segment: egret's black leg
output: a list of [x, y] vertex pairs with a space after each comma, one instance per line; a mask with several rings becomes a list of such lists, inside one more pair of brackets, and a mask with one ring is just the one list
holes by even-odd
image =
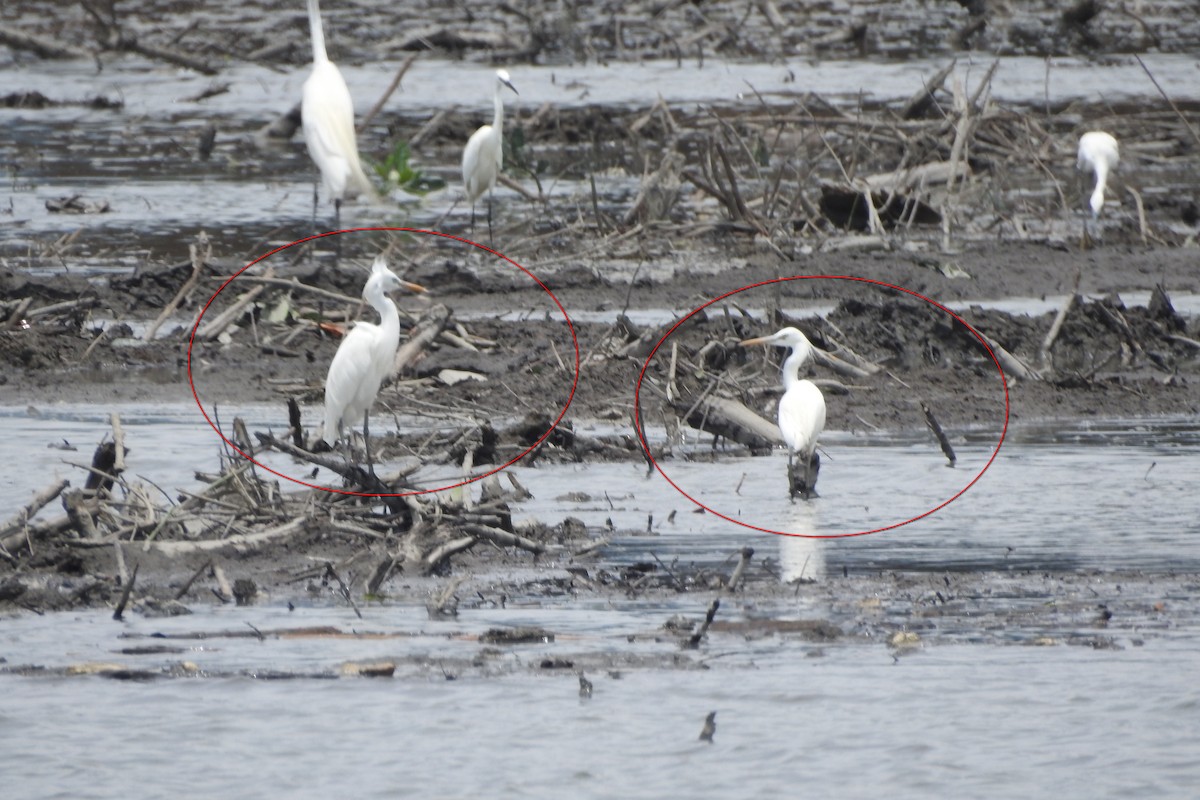
[[795, 482], [795, 470], [794, 465], [793, 454], [789, 449], [788, 458], [787, 476], [789, 492], [789, 498], [793, 503], [796, 495]]
[[492, 226], [492, 194], [489, 189], [487, 204], [487, 215], [489, 239], [489, 244], [494, 246], [494, 238]]
[[364, 444], [366, 452], [366, 457], [368, 468], [368, 472], [373, 482], [377, 484], [378, 480], [373, 467], [373, 460], [369, 438], [369, 412], [364, 412]]
[[317, 229], [318, 195], [318, 188], [319, 182], [314, 180], [313, 189], [313, 203], [312, 226], [313, 232], [316, 233]]

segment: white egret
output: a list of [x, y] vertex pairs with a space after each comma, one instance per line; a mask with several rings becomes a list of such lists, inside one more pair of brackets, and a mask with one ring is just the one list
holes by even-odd
[[371, 462], [369, 439], [368, 417], [383, 380], [391, 368], [399, 343], [400, 325], [397, 307], [386, 293], [402, 287], [417, 292], [425, 292], [423, 287], [402, 280], [390, 270], [382, 256], [377, 256], [361, 295], [380, 315], [379, 325], [359, 321], [348, 333], [339, 346], [330, 365], [325, 386], [325, 420], [322, 439], [331, 446], [340, 438], [344, 426], [353, 425], [361, 416], [369, 466]]
[[1095, 186], [1089, 202], [1093, 218], [1098, 218], [1103, 207], [1107, 180], [1110, 172], [1115, 169], [1119, 161], [1119, 146], [1117, 140], [1110, 133], [1099, 131], [1091, 131], [1082, 135], [1079, 142], [1077, 161], [1077, 169], [1091, 169], [1095, 177]]
[[481, 126], [469, 139], [464, 150], [462, 164], [463, 179], [467, 197], [472, 207], [472, 227], [474, 223], [475, 203], [484, 193], [488, 193], [488, 212], [489, 236], [491, 232], [491, 193], [502, 167], [502, 143], [504, 107], [500, 89], [504, 85], [519, 95], [506, 70], [500, 69], [496, 71], [497, 82], [494, 88], [494, 115], [492, 123]]
[[795, 497], [795, 470], [793, 459], [797, 454], [802, 460], [804, 471], [800, 493], [806, 500], [815, 488], [816, 475], [812, 473], [818, 439], [824, 427], [826, 412], [825, 400], [819, 388], [810, 381], [799, 377], [799, 369], [813, 355], [813, 347], [805, 335], [794, 327], [785, 327], [773, 335], [746, 340], [739, 343], [744, 347], [755, 345], [770, 345], [792, 348], [782, 367], [782, 383], [785, 390], [778, 407], [778, 422], [781, 434], [789, 452], [788, 474], [790, 496]]
[[[343, 199], [363, 194], [373, 197], [375, 192], [361, 166], [356, 140], [353, 101], [339, 68], [329, 59], [326, 51], [318, 0], [307, 0], [313, 51], [313, 68], [303, 87], [301, 110], [302, 124], [307, 149], [320, 172], [325, 189], [335, 207], [335, 226], [340, 227], [340, 209]], [[314, 187], [314, 218], [316, 213], [317, 193]]]

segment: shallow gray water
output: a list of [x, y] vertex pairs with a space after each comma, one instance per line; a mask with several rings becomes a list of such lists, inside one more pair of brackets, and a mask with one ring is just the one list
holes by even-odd
[[[96, 678], [0, 677], [6, 700], [0, 716], [0, 761], [8, 798], [206, 797], [752, 797], [807, 795], [847, 797], [1180, 797], [1190, 795], [1200, 774], [1193, 747], [1200, 730], [1199, 641], [1194, 631], [1125, 649], [941, 646], [895, 662], [883, 645], [828, 646], [820, 658], [805, 658], [812, 648], [792, 640], [769, 638], [713, 652], [708, 671], [628, 670], [618, 679], [593, 673], [594, 697], [581, 702], [572, 672], [447, 681], [435, 668], [407, 679], [262, 681], [246, 677], [125, 682]], [[113, 622], [102, 612], [0, 620], [0, 652], [12, 662], [57, 665], [97, 659], [147, 667], [173, 659], [114, 655], [124, 633], [333, 623], [376, 631], [414, 632], [432, 625], [409, 608], [370, 609], [367, 623], [355, 623], [346, 609], [219, 609], [181, 620]], [[183, 657], [205, 669], [286, 664], [295, 669], [334, 668], [342, 661], [423, 651], [472, 650], [476, 645], [433, 636], [382, 640], [246, 639], [192, 643]], [[536, 621], [586, 633], [575, 642], [519, 649], [524, 660], [591, 647], [627, 647], [620, 634], [652, 622], [593, 611], [509, 611], [473, 612], [469, 621], [438, 625], [436, 632]], [[714, 745], [696, 741], [705, 713], [718, 711]]]
[[[0, 676], [0, 766], [7, 798], [226, 797], [703, 797], [812, 795], [846, 797], [1181, 797], [1200, 781], [1194, 746], [1200, 731], [1200, 624], [1194, 614], [1143, 637], [1116, 630], [1119, 649], [943, 644], [898, 660], [883, 645], [849, 641], [816, 647], [793, 637], [724, 638], [699, 654], [708, 670], [625, 669], [618, 678], [596, 671], [594, 698], [581, 702], [572, 671], [530, 672], [540, 659], [621, 653], [659, 658], [676, 645], [648, 637], [672, 612], [695, 614], [700, 600], [690, 595], [656, 604], [562, 597], [541, 607], [469, 608], [452, 622], [431, 622], [421, 606], [368, 606], [360, 622], [348, 608], [311, 605], [298, 586], [295, 612], [278, 597], [252, 608], [203, 608], [189, 618], [113, 620], [105, 610], [0, 618], [0, 655], [8, 666], [111, 662], [152, 671], [184, 660], [220, 677], [131, 682], [97, 678]], [[651, 559], [722, 565], [745, 543], [786, 572], [821, 578], [891, 569], [1130, 568], [1166, 572], [1198, 569], [1194, 488], [1200, 480], [1200, 425], [1190, 420], [1017, 428], [976, 488], [926, 520], [886, 533], [837, 541], [773, 537], [700, 513], [658, 475], [631, 464], [514, 468], [536, 497], [519, 511], [551, 521], [570, 514], [602, 532], [611, 518], [618, 530], [608, 555], [619, 563]], [[671, 478], [736, 518], [815, 534], [892, 521], [929, 507], [963, 486], [989, 457], [997, 433], [979, 430], [955, 436], [961, 465], [949, 470], [925, 436], [857, 437], [835, 431], [826, 440], [820, 499], [792, 506], [783, 494], [783, 457], [722, 457], [717, 465], [666, 462]], [[191, 469], [216, 469], [216, 437], [187, 406], [163, 411], [121, 409], [131, 447], [130, 466], [168, 488], [191, 485]], [[0, 433], [31, 456], [26, 468], [0, 486], [5, 509], [42, 483], [61, 454], [44, 444], [66, 437], [88, 454], [108, 423], [88, 410], [47, 407], [35, 418], [16, 408], [0, 413]], [[502, 677], [444, 677], [480, 650], [473, 636], [492, 626], [543, 625], [559, 634], [556, 643], [505, 648], [497, 663]], [[250, 677], [276, 670], [335, 675], [343, 662], [395, 658], [397, 678], [269, 681]], [[319, 625], [383, 635], [375, 638], [275, 637], [273, 631]], [[267, 637], [154, 640], [152, 634], [241, 631], [251, 624]], [[782, 616], [822, 616], [819, 596], [799, 591]], [[122, 648], [158, 643], [182, 647], [181, 654], [125, 655]], [[715, 745], [696, 741], [705, 715], [718, 711]], [[722, 618], [753, 616], [754, 608], [731, 599]], [[169, 439], [176, 453], [168, 459], [155, 446]], [[561, 499], [583, 488], [592, 500]], [[746, 475], [739, 494], [729, 476]]]
[[[918, 522], [870, 536], [821, 542], [820, 554], [831, 570], [1027, 568], [1139, 568], [1151, 570], [1200, 570], [1200, 556], [1192, 545], [1200, 531], [1193, 488], [1200, 483], [1200, 422], [1184, 419], [1100, 421], [1087, 425], [1042, 424], [1012, 428], [992, 466], [957, 500]], [[782, 450], [761, 458], [719, 453], [717, 464], [665, 459], [661, 470], [683, 491], [727, 519], [703, 512], [657, 473], [647, 477], [644, 463], [514, 466], [514, 473], [535, 496], [516, 510], [516, 517], [554, 522], [575, 515], [597, 532], [646, 532], [614, 541], [616, 558], [674, 557], [719, 562], [747, 542], [775, 548], [777, 540], [752, 528], [816, 536], [848, 534], [897, 525], [944, 504], [974, 480], [992, 456], [1000, 433], [998, 429], [951, 432], [959, 463], [952, 470], [926, 434], [890, 435], [830, 431], [821, 439], [825, 457], [818, 487], [821, 497], [809, 503], [788, 503], [784, 487], [786, 458]], [[63, 462], [89, 463], [93, 448], [109, 430], [108, 418], [86, 407], [46, 405], [32, 418], [25, 409], [0, 409], [0, 434], [27, 456], [26, 468], [0, 476], [0, 507], [5, 518], [56, 476], [82, 483], [82, 471]], [[169, 493], [197, 487], [192, 472], [218, 470], [219, 440], [193, 406], [120, 409], [128, 447], [127, 476], [152, 480]], [[282, 425], [278, 408], [248, 406], [239, 410], [251, 428]], [[445, 486], [457, 477], [453, 467], [430, 465], [423, 474], [427, 486]], [[273, 456], [265, 463], [302, 478], [308, 470]], [[50, 447], [66, 439], [79, 450], [67, 453]], [[588, 500], [566, 499], [570, 492], [586, 491]], [[584, 427], [582, 433], [608, 433], [613, 429]], [[221, 418], [228, 425], [234, 411], [226, 410]], [[707, 437], [696, 448], [708, 453]]]

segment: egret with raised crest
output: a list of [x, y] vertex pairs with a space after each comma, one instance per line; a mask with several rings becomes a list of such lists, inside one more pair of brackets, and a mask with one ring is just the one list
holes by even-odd
[[741, 341], [741, 346], [768, 345], [791, 348], [791, 352], [782, 365], [782, 384], [785, 390], [778, 407], [778, 425], [789, 454], [788, 469], [789, 493], [793, 500], [797, 492], [795, 458], [799, 457], [803, 467], [803, 474], [799, 492], [805, 500], [815, 491], [816, 473], [819, 469], [819, 458], [816, 454], [818, 439], [823, 430], [826, 416], [826, 405], [822, 392], [812, 381], [798, 377], [800, 369], [813, 354], [813, 347], [805, 335], [795, 327], [785, 327], [773, 335]]
[[390, 270], [382, 256], [377, 256], [361, 296], [380, 316], [380, 324], [359, 321], [345, 337], [339, 346], [330, 365], [325, 385], [325, 419], [322, 439], [331, 446], [341, 437], [344, 427], [355, 424], [361, 417], [368, 464], [371, 460], [369, 437], [369, 412], [378, 394], [383, 380], [389, 373], [399, 344], [400, 326], [398, 309], [387, 293], [403, 287], [415, 292], [425, 292], [424, 287], [402, 280]]

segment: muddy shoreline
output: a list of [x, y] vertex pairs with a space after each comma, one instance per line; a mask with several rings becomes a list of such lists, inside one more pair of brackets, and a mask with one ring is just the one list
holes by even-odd
[[[770, 421], [778, 393], [778, 358], [739, 350], [737, 341], [795, 323], [829, 353], [849, 348], [878, 370], [852, 379], [824, 364], [811, 370], [829, 397], [828, 429], [863, 434], [925, 430], [924, 402], [953, 439], [1049, 420], [1142, 419], [1200, 415], [1200, 318], [1172, 310], [1168, 299], [1200, 296], [1193, 130], [1195, 98], [1110, 102], [1104, 97], [1017, 107], [990, 102], [982, 68], [970, 74], [971, 101], [960, 105], [949, 70], [909, 103], [822, 96], [803, 85], [760, 102], [605, 107], [585, 100], [512, 109], [510, 183], [500, 194], [493, 245], [545, 283], [572, 321], [522, 272], [466, 247], [384, 232], [344, 238], [344, 264], [335, 267], [328, 239], [309, 258], [280, 259], [273, 277], [303, 282], [304, 290], [251, 282], [268, 275], [260, 265], [215, 300], [206, 322], [260, 284], [249, 311], [190, 349], [190, 328], [218, 285], [264, 249], [310, 234], [308, 161], [294, 128], [273, 140], [262, 132], [295, 98], [241, 112], [213, 112], [231, 86], [165, 86], [171, 112], [132, 119], [120, 97], [49, 96], [15, 87], [6, 104], [45, 153], [13, 172], [14, 191], [39, 195], [0, 228], [0, 296], [8, 329], [0, 331], [0, 406], [34, 409], [63, 402], [116, 411], [125, 403], [192, 404], [193, 388], [206, 406], [268, 405], [287, 429], [286, 400], [300, 401], [310, 438], [339, 326], [359, 315], [360, 262], [387, 247], [404, 273], [431, 289], [427, 299], [402, 299], [406, 329], [443, 304], [451, 322], [380, 398], [388, 409], [421, 408], [425, 420], [471, 420], [440, 440], [425, 433], [383, 439], [440, 463], [487, 466], [531, 443], [570, 401], [559, 430], [531, 455], [545, 463], [645, 460], [631, 424], [638, 411], [658, 430], [656, 458], [689, 458], [660, 430], [685, 414], [687, 398], [718, 390]], [[650, 600], [696, 594], [698, 614], [723, 578], [712, 573], [607, 562], [602, 541], [639, 532], [590, 529], [570, 517], [505, 529], [508, 507], [486, 508], [491, 545], [442, 555], [459, 527], [482, 524], [456, 500], [439, 507], [366, 506], [285, 498], [275, 519], [237, 497], [217, 498], [252, 535], [299, 521], [283, 541], [251, 539], [192, 553], [197, 530], [176, 527], [166, 506], [152, 507], [149, 521], [120, 519], [122, 509], [75, 495], [68, 522], [42, 528], [59, 499], [18, 529], [39, 532], [0, 559], [0, 608], [35, 612], [116, 605], [138, 564], [132, 608], [147, 615], [179, 612], [186, 604], [234, 602], [238, 580], [248, 603], [344, 603], [390, 562], [374, 592], [388, 603], [424, 603], [462, 578], [461, 596], [552, 604], [589, 596]], [[916, 18], [898, 4], [858, 3], [861, 25], [824, 10], [781, 28], [769, 4], [667, 4], [648, 26], [584, 6], [576, 20], [519, 13], [505, 6], [475, 17], [408, 5], [353, 14], [327, 9], [332, 55], [344, 64], [422, 56], [537, 65], [676, 60], [706, 58], [787, 65], [789, 59], [897, 59], [980, 50], [999, 56], [1195, 52], [1200, 30], [1175, 2], [1079, 17], [1054, 7], [1012, 13], [975, 4], [936, 3]], [[1060, 626], [1049, 640], [1110, 646], [1097, 603], [1109, 603], [1123, 633], [1174, 614], [1194, 618], [1191, 602], [1157, 608], [1161, 592], [1191, 593], [1190, 580], [1119, 570], [1095, 574], [979, 571], [942, 577], [865, 573], [787, 587], [760, 555], [739, 598], [780, 612], [783, 596], [800, 590], [839, 610], [824, 621], [847, 637], [876, 641], [931, 616], [971, 631], [978, 608], [953, 599], [1009, 592], [1022, 601], [1054, 596], [1070, 614], [1033, 614], [1031, 628]], [[295, 4], [257, 3], [196, 22], [192, 5], [167, 3], [155, 24], [131, 15], [106, 22], [79, 9], [49, 16], [37, 1], [6, 4], [0, 23], [56, 40], [69, 51], [51, 57], [28, 40], [4, 52], [25, 71], [44, 58], [143, 58], [205, 73], [231, 61], [291, 76], [309, 61], [307, 23]], [[433, 117], [396, 102], [360, 134], [363, 151], [378, 162], [411, 137], [416, 167], [453, 180], [462, 141], [481, 119], [474, 97]], [[1121, 138], [1123, 158], [1103, 219], [1088, 229], [1080, 212], [1087, 180], [1072, 171], [1077, 134], [1100, 124]], [[395, 208], [348, 207], [347, 217], [381, 225], [453, 204], [448, 191], [421, 202], [392, 188]], [[774, 281], [715, 306], [671, 337], [680, 368], [669, 367], [668, 349], [645, 361], [674, 319], [737, 288]], [[234, 191], [261, 198], [262, 208], [212, 226], [200, 201]], [[950, 306], [1012, 359], [998, 369], [995, 353], [950, 316], [917, 298], [867, 281], [887, 283]], [[87, 158], [79, 157], [71, 126], [51, 121], [66, 108], [84, 115], [97, 133]], [[142, 335], [194, 272], [200, 277], [151, 342]], [[144, 207], [184, 216], [166, 232], [141, 218]], [[485, 233], [447, 210], [446, 231], [482, 240]], [[211, 258], [186, 257], [200, 229], [211, 229]], [[1049, 302], [1036, 314], [1000, 311], [989, 302]], [[713, 635], [774, 635], [722, 619]], [[862, 624], [862, 597], [883, 598], [878, 622]], [[262, 506], [278, 500], [265, 481], [245, 484]], [[355, 586], [348, 593], [313, 559], [320, 556]], [[618, 432], [605, 438], [576, 434], [596, 421]], [[182, 554], [164, 556], [142, 542], [158, 536]], [[1042, 352], [1067, 297], [1072, 299], [1052, 347]], [[445, 531], [411, 524], [449, 516]], [[82, 221], [77, 232], [60, 232], [64, 217]], [[642, 409], [633, 397], [646, 366]], [[475, 431], [492, 423], [500, 442]], [[171, 41], [174, 55], [147, 49]]]

